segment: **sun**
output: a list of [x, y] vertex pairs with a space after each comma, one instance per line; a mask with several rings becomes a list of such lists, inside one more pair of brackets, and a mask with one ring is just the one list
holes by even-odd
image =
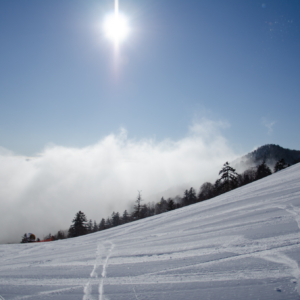
[[123, 15], [121, 13], [120, 15], [118, 11], [113, 14], [110, 15], [105, 19], [104, 24], [104, 30], [106, 37], [113, 41], [115, 44], [119, 44], [121, 42], [125, 40], [128, 35], [129, 31], [129, 27], [127, 18]]

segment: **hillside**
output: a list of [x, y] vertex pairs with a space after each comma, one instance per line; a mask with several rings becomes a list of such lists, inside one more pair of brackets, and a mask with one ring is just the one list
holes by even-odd
[[232, 162], [232, 164], [238, 171], [247, 169], [248, 168], [254, 167], [260, 164], [264, 161], [273, 169], [276, 162], [283, 158], [287, 164], [293, 165], [294, 164], [300, 162], [300, 151], [296, 150], [287, 149], [277, 145], [272, 144], [268, 144], [263, 146], [259, 147], [255, 150], [239, 158]]
[[76, 238], [46, 243], [7, 245], [0, 245], [0, 295], [6, 299], [56, 299], [60, 300], [77, 299], [123, 300], [146, 299], [168, 300], [197, 299], [221, 299], [225, 300], [240, 299], [300, 299], [300, 291], [300, 164], [298, 164], [270, 176], [207, 201], [107, 230]]

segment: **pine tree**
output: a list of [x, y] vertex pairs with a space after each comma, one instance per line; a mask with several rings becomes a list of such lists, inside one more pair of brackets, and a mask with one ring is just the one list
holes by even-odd
[[59, 230], [55, 236], [56, 241], [57, 240], [64, 239], [66, 238], [64, 231], [60, 230]]
[[167, 210], [170, 211], [175, 209], [175, 204], [173, 199], [169, 198], [167, 201]]
[[161, 202], [156, 203], [155, 208], [155, 214], [158, 214], [166, 212], [167, 210], [168, 205], [167, 202], [164, 198], [163, 196], [160, 201]]
[[97, 224], [96, 221], [94, 221], [92, 230], [93, 232], [97, 232], [99, 229]]
[[70, 226], [68, 233], [68, 237], [75, 237], [87, 234], [87, 219], [84, 213], [80, 211], [76, 214], [76, 215], [72, 222], [74, 224]]
[[116, 226], [120, 225], [120, 217], [118, 212], [116, 213], [113, 212], [112, 215], [112, 226]]
[[155, 214], [155, 206], [154, 202], [150, 202], [152, 203], [148, 203], [148, 215], [150, 216], [154, 216]]
[[197, 201], [196, 192], [193, 187], [191, 187], [188, 193], [188, 203], [191, 204], [196, 203]]
[[198, 197], [198, 201], [203, 201], [209, 199], [213, 197], [214, 186], [210, 182], [206, 182], [201, 185], [200, 190]]
[[111, 228], [112, 226], [112, 222], [110, 218], [108, 217], [105, 222], [105, 229]]
[[215, 197], [225, 192], [223, 191], [222, 187], [222, 183], [220, 179], [219, 179], [217, 180], [216, 180], [213, 186], [212, 198], [213, 197]]
[[258, 167], [256, 173], [256, 180], [258, 180], [263, 178], [272, 174], [271, 170], [270, 169], [266, 164], [264, 160]]
[[223, 193], [231, 190], [237, 187], [237, 182], [238, 174], [235, 172], [236, 170], [230, 166], [228, 162], [226, 162], [221, 170], [220, 169], [219, 175], [221, 175], [221, 177], [218, 181], [220, 185], [218, 189], [219, 189], [220, 193]]
[[256, 172], [255, 168], [251, 168], [251, 169], [246, 170], [240, 175], [238, 179], [239, 179], [239, 186], [242, 186], [250, 183], [256, 180]]
[[190, 205], [189, 204], [189, 191], [187, 190], [185, 190], [184, 195], [182, 199], [182, 206]]
[[277, 162], [274, 167], [274, 173], [275, 173], [288, 167], [288, 166], [283, 158], [281, 160], [277, 161]]
[[140, 219], [141, 215], [140, 217], [141, 209], [141, 201], [143, 201], [141, 197], [141, 193], [142, 192], [138, 191], [138, 196], [136, 202], [135, 200], [136, 204], [135, 206], [134, 204], [134, 208], [133, 217], [136, 219]]
[[93, 223], [91, 218], [88, 222], [87, 227], [87, 231], [88, 233], [92, 233], [93, 231]]
[[129, 222], [129, 216], [127, 210], [125, 210], [122, 217], [122, 221], [124, 224], [128, 222]]
[[100, 231], [106, 229], [105, 224], [105, 220], [103, 217], [99, 224], [98, 228], [100, 228], [98, 230]]
[[141, 220], [142, 218], [146, 218], [146, 217], [150, 216], [150, 211], [147, 205], [145, 204], [141, 206], [140, 216]]

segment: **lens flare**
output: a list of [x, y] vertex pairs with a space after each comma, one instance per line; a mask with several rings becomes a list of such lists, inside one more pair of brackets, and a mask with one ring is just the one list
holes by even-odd
[[104, 30], [106, 37], [113, 41], [116, 45], [117, 45], [126, 38], [129, 32], [128, 20], [125, 16], [119, 13], [119, 9], [118, 0], [116, 0], [115, 3], [115, 10], [114, 14], [109, 15], [105, 20], [104, 25]]

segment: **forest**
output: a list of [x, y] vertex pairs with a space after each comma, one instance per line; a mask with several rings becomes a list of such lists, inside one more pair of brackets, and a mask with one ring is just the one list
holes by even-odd
[[[219, 177], [214, 183], [206, 182], [202, 184], [198, 193], [193, 187], [185, 191], [183, 195], [172, 198], [165, 199], [162, 197], [159, 202], [145, 203], [139, 191], [133, 207], [133, 211], [129, 212], [126, 209], [122, 214], [118, 212], [114, 212], [106, 218], [102, 218], [100, 222], [90, 219], [88, 220], [85, 214], [81, 211], [77, 212], [68, 230], [59, 230], [54, 236], [50, 233], [45, 237], [43, 241], [51, 241], [75, 237], [100, 231], [131, 222], [163, 213], [203, 201], [205, 201], [217, 196], [265, 177], [291, 166], [281, 159], [276, 162], [273, 172], [264, 161], [255, 167], [248, 169], [239, 175], [234, 168], [233, 169], [227, 161], [219, 172]], [[36, 241], [29, 238], [26, 232], [22, 238], [21, 243], [31, 242]], [[38, 243], [41, 240], [37, 239]]]

